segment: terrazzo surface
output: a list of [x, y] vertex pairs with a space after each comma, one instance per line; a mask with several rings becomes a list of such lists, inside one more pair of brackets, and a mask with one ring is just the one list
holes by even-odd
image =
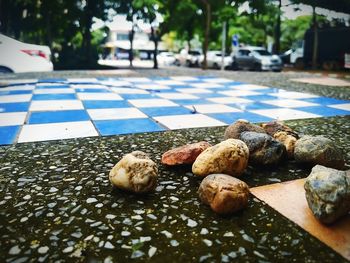
[[[192, 174], [190, 167], [169, 168], [160, 164], [161, 154], [168, 149], [191, 142], [206, 140], [213, 144], [220, 142], [223, 138], [224, 126], [171, 131], [100, 137], [93, 137], [44, 142], [18, 144], [0, 147], [0, 244], [0, 262], [125, 262], [129, 261], [176, 262], [347, 262], [341, 256], [262, 202], [250, 196], [248, 208], [237, 214], [227, 217], [219, 217], [199, 201], [197, 190], [201, 180]], [[122, 156], [133, 150], [143, 150], [159, 165], [159, 182], [155, 192], [149, 195], [139, 196], [123, 192], [112, 188], [108, 180], [108, 172]], [[303, 134], [323, 135], [334, 140], [345, 153], [348, 170], [350, 161], [350, 116], [286, 121], [286, 124]], [[310, 167], [300, 166], [293, 162], [285, 162], [276, 167], [249, 167], [241, 178], [251, 187], [303, 178], [309, 174]]]

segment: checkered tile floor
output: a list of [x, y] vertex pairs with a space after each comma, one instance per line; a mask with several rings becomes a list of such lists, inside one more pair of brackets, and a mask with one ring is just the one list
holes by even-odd
[[174, 129], [217, 126], [230, 124], [236, 120], [243, 118], [253, 122], [264, 122], [276, 119], [281, 120], [311, 118], [340, 115], [350, 115], [350, 102], [303, 93], [294, 92], [268, 87], [237, 82], [227, 79], [212, 77], [185, 77], [153, 78], [114, 78], [70, 79], [49, 79], [10, 81], [0, 87], [0, 145], [16, 143], [51, 140], [92, 136], [101, 136], [134, 133], [160, 131]]

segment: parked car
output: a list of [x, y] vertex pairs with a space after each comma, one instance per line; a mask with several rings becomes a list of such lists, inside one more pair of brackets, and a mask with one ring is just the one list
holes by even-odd
[[199, 50], [191, 50], [189, 51], [185, 49], [184, 49], [180, 51], [180, 53], [175, 56], [176, 60], [175, 61], [175, 65], [180, 66], [194, 67], [198, 67], [200, 64], [200, 58], [202, 54]]
[[[210, 68], [219, 69], [221, 68], [222, 60], [221, 51], [208, 51], [207, 54], [207, 67]], [[227, 69], [231, 67], [232, 62], [232, 58], [230, 55], [226, 54], [225, 53], [224, 62], [224, 68]], [[202, 64], [204, 59], [204, 55], [202, 55], [200, 59], [201, 64]]]
[[161, 53], [157, 55], [157, 57], [159, 64], [167, 66], [172, 65], [176, 64], [175, 63], [175, 59], [176, 60], [173, 52], [161, 52]]
[[51, 71], [53, 70], [53, 65], [51, 61], [51, 52], [49, 47], [41, 45], [29, 44], [21, 42], [6, 36], [0, 33], [0, 72], [4, 73], [9, 72], [17, 73], [24, 72]]
[[260, 71], [261, 70], [266, 70], [281, 71], [283, 67], [282, 60], [277, 55], [273, 55], [263, 48], [259, 47], [248, 46], [246, 47], [239, 48], [237, 52], [232, 56], [232, 69], [247, 69], [251, 70], [251, 69]]

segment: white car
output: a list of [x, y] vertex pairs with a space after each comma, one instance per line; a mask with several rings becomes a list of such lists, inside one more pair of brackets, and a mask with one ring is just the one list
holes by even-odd
[[53, 65], [51, 61], [51, 52], [49, 47], [41, 45], [29, 44], [21, 42], [6, 36], [0, 33], [0, 73], [17, 73], [26, 72], [53, 71]]
[[174, 65], [176, 60], [173, 52], [161, 52], [161, 53], [157, 55], [157, 59], [159, 63], [160, 64], [165, 66]]
[[[207, 67], [209, 68], [220, 69], [222, 64], [222, 58], [221, 51], [208, 51], [207, 54]], [[231, 56], [226, 54], [224, 58], [224, 68], [227, 69], [231, 67], [232, 62], [232, 58]], [[202, 54], [201, 59], [201, 63], [203, 63], [204, 57]]]

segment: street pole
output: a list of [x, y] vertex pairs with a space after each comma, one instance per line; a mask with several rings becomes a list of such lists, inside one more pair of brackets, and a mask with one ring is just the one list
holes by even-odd
[[226, 21], [223, 22], [222, 33], [222, 42], [221, 59], [221, 70], [223, 71], [225, 67], [224, 62], [225, 54], [226, 38]]

